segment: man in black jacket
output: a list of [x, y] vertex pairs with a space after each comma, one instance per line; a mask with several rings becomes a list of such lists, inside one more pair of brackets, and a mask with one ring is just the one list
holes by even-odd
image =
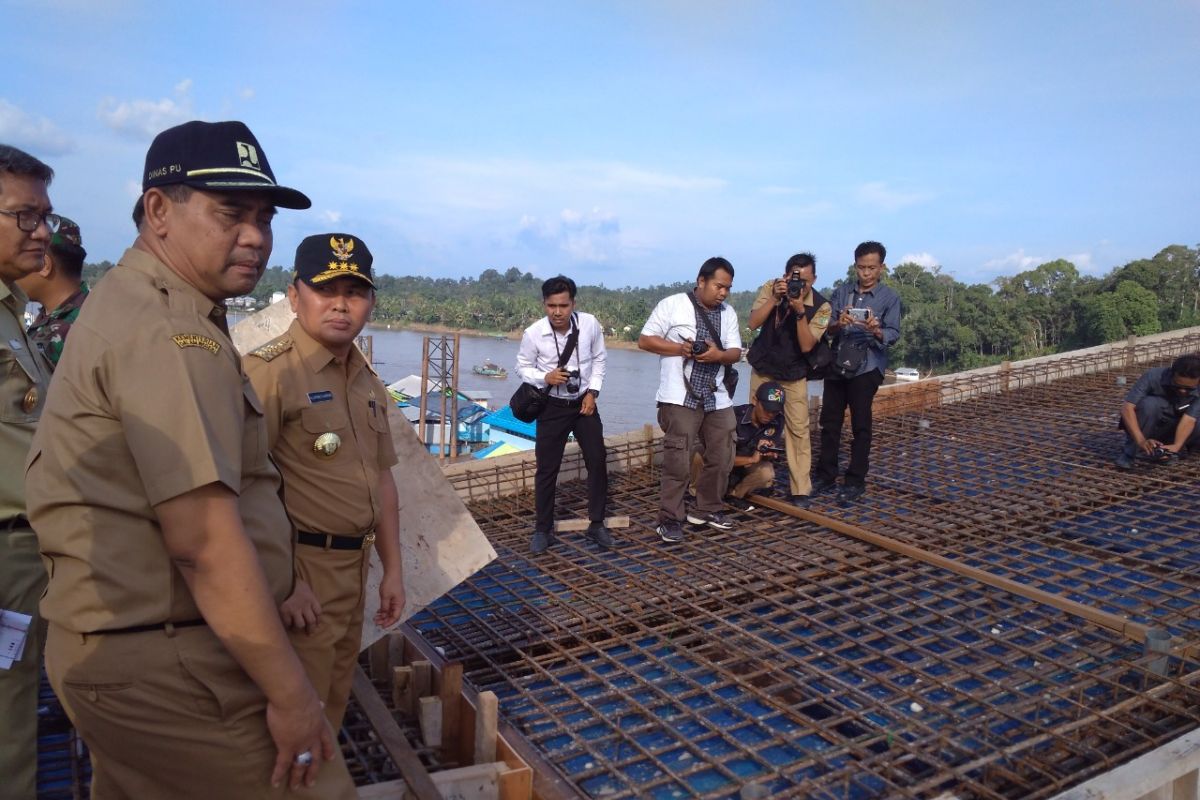
[[811, 448], [809, 426], [807, 380], [810, 354], [814, 351], [831, 319], [831, 306], [813, 287], [816, 275], [815, 258], [811, 253], [798, 253], [787, 260], [783, 276], [764, 282], [753, 305], [749, 319], [750, 329], [762, 328], [747, 355], [752, 368], [750, 391], [751, 397], [763, 382], [774, 380], [783, 387], [786, 399], [784, 412], [786, 433], [785, 444], [789, 473], [791, 500], [796, 506], [807, 507], [811, 490]]

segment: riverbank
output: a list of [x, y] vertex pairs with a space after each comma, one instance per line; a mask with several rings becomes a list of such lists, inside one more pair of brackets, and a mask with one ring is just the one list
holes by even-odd
[[[522, 335], [522, 331], [504, 333], [483, 331], [459, 328], [434, 324], [412, 323], [406, 323], [402, 324], [394, 321], [374, 321], [368, 324], [368, 329], [401, 330], [429, 334], [458, 334], [466, 336], [507, 340], [519, 342]], [[606, 347], [610, 349], [638, 350], [637, 343], [613, 337], [605, 337]]]

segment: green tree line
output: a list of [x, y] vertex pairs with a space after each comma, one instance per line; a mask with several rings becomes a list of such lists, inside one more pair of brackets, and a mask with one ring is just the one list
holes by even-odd
[[[1073, 263], [1059, 259], [987, 284], [962, 284], [939, 267], [927, 268], [910, 262], [891, 267], [883, 280], [900, 294], [903, 308], [902, 335], [893, 350], [892, 363], [934, 372], [946, 372], [1088, 346], [1200, 324], [1200, 249], [1173, 244], [1151, 258], [1133, 261], [1101, 277], [1082, 276]], [[504, 272], [486, 268], [477, 279], [379, 275], [376, 321], [398, 325], [434, 325], [485, 332], [506, 333], [521, 330], [543, 315], [540, 293], [542, 279], [513, 266]], [[692, 279], [672, 284], [611, 289], [600, 286], [580, 286], [579, 307], [595, 315], [611, 336], [633, 342], [655, 304], [665, 296], [692, 287]], [[269, 268], [252, 295], [261, 301], [286, 288], [291, 279], [291, 270], [278, 266]], [[742, 320], [747, 320], [758, 285], [731, 294], [729, 300]], [[85, 277], [96, 281], [112, 263], [86, 264]], [[845, 280], [853, 280], [853, 267], [848, 267]], [[747, 346], [754, 332], [744, 331]]]

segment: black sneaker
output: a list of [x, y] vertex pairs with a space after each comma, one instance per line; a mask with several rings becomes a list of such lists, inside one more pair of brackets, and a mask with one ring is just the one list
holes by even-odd
[[743, 498], [728, 495], [724, 498], [724, 502], [728, 505], [741, 512], [750, 512], [754, 510], [755, 506]]
[[811, 493], [810, 496], [814, 496], [833, 491], [837, 488], [836, 480], [830, 480], [823, 478], [817, 478], [812, 481]]
[[790, 498], [790, 503], [797, 508], [806, 509], [811, 505], [811, 495], [805, 495], [793, 494]]
[[597, 522], [591, 522], [586, 531], [586, 535], [596, 544], [602, 549], [610, 549], [613, 545], [613, 541], [609, 532], [602, 521]]
[[1119, 469], [1124, 470], [1131, 470], [1134, 465], [1133, 458], [1123, 451], [1119, 453], [1114, 462], [1115, 466]]
[[846, 506], [859, 500], [865, 493], [865, 486], [860, 484], [845, 484], [838, 493], [837, 498], [839, 505]]
[[670, 521], [661, 523], [657, 526], [656, 531], [663, 542], [670, 543], [677, 543], [684, 540], [684, 534], [681, 524], [677, 521], [672, 520]]
[[535, 530], [530, 545], [530, 552], [534, 554], [539, 554], [547, 550], [554, 540], [554, 534], [539, 530]]
[[730, 530], [735, 526], [720, 512], [689, 512], [687, 515], [687, 521], [692, 524], [697, 525], [707, 525], [718, 530], [726, 531]]

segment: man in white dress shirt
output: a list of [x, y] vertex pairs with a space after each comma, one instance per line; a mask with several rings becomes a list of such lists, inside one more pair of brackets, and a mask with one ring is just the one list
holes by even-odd
[[[611, 535], [604, 525], [607, 494], [607, 464], [602, 422], [596, 403], [605, 377], [606, 351], [602, 329], [593, 315], [575, 311], [576, 283], [571, 279], [560, 275], [543, 282], [542, 292], [546, 316], [524, 330], [516, 367], [523, 381], [549, 389], [547, 406], [538, 418], [535, 445], [536, 462], [535, 491], [536, 521], [530, 548], [533, 554], [544, 552], [554, 541], [554, 506], [557, 480], [568, 435], [573, 434], [582, 451], [588, 475], [589, 519], [587, 534], [602, 550], [612, 547]], [[564, 352], [569, 354], [560, 368]]]

